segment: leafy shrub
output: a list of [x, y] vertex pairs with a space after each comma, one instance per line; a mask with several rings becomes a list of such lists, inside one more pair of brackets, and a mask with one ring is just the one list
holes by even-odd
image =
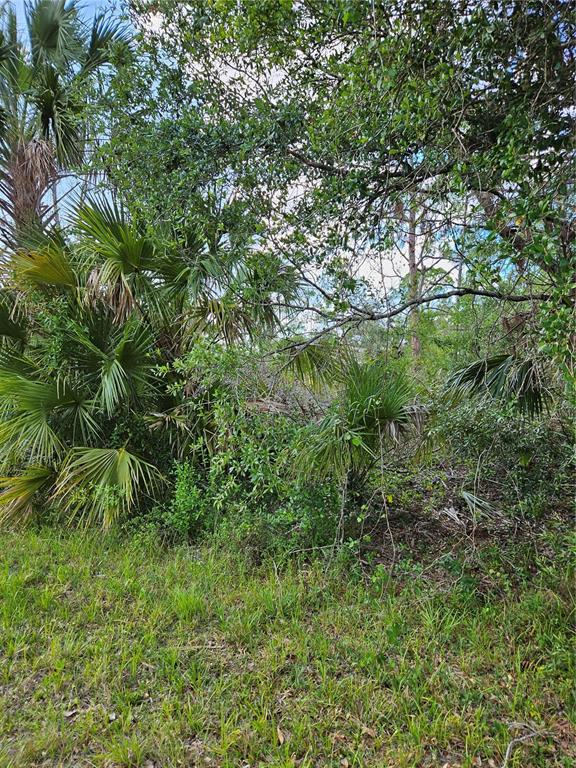
[[292, 444], [297, 428], [286, 417], [257, 415], [235, 410], [221, 403], [215, 411], [217, 432], [213, 435], [216, 449], [211, 453], [199, 442], [190, 458], [176, 464], [174, 494], [162, 521], [178, 536], [190, 536], [205, 532], [219, 532], [224, 535], [238, 537], [257, 549], [313, 547], [328, 543], [334, 536], [338, 496], [335, 486], [329, 482], [301, 484], [290, 469], [295, 456]]
[[464, 401], [451, 408], [441, 408], [432, 431], [434, 439], [442, 441], [448, 454], [447, 459], [455, 466], [463, 466], [465, 470], [463, 487], [492, 502], [512, 514], [540, 516], [556, 509], [568, 509], [572, 502], [574, 488], [573, 479], [573, 443], [567, 427], [559, 418], [543, 417], [536, 419], [524, 418], [511, 408], [484, 401]]
[[303, 420], [298, 418], [290, 392], [276, 392], [280, 400], [268, 401], [265, 396], [269, 390], [268, 372], [241, 349], [219, 348], [198, 344], [185, 360], [178, 361], [174, 366], [180, 377], [176, 386], [194, 392], [190, 421], [194, 428], [194, 439], [190, 440], [183, 456], [173, 467], [174, 490], [171, 498], [164, 508], [156, 508], [156, 522], [173, 538], [191, 538], [208, 532], [241, 539], [244, 544], [258, 550], [315, 548], [333, 541], [337, 524], [338, 492], [334, 480], [301, 480], [294, 470]]

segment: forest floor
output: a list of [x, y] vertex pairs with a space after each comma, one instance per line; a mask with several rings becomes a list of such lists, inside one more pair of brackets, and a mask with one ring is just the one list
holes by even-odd
[[550, 558], [529, 576], [512, 579], [496, 564], [485, 563], [491, 581], [479, 588], [478, 581], [461, 576], [439, 581], [409, 568], [390, 581], [381, 568], [366, 577], [342, 566], [319, 561], [276, 568], [272, 562], [254, 566], [241, 556], [211, 548], [163, 548], [150, 542], [44, 530], [3, 534], [0, 555], [0, 767], [36, 766], [249, 767], [264, 766], [414, 768], [574, 766], [576, 759], [574, 657], [571, 639], [574, 591], [564, 559]]

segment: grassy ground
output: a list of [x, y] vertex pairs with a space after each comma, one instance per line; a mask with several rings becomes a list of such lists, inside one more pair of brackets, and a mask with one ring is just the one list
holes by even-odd
[[11, 766], [235, 766], [375, 766], [503, 766], [510, 741], [508, 766], [571, 766], [575, 764], [574, 659], [570, 650], [571, 590], [562, 574], [547, 572], [546, 580], [482, 595], [464, 579], [449, 586], [415, 576], [393, 591], [378, 580], [367, 583], [319, 564], [276, 572], [272, 564], [251, 569], [239, 557], [189, 549], [163, 550], [145, 545], [45, 532], [4, 535], [0, 555], [0, 767]]

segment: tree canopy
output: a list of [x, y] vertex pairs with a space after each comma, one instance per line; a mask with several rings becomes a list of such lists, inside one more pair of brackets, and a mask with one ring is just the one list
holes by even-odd
[[[309, 306], [323, 313], [328, 328], [374, 319], [385, 320], [435, 298], [478, 293], [534, 307], [546, 340], [573, 373], [573, 338], [568, 339], [574, 304], [573, 127], [574, 16], [567, 1], [489, 2], [402, 0], [391, 2], [267, 2], [132, 3], [134, 21], [140, 28], [149, 68], [122, 91], [111, 176], [142, 204], [154, 203], [159, 217], [182, 216], [199, 190], [214, 183], [250, 221], [260, 252], [280, 255], [310, 290], [307, 301], [294, 302], [293, 310]], [[146, 152], [150, 155], [140, 184], [129, 170]], [[404, 292], [397, 290], [393, 272], [411, 274]], [[145, 98], [150, 108], [141, 109], [144, 86], [152, 77], [157, 85]], [[160, 170], [170, 189], [148, 183]], [[391, 253], [407, 265], [386, 271]], [[410, 267], [410, 239], [415, 253]], [[130, 126], [129, 143], [122, 140]]]

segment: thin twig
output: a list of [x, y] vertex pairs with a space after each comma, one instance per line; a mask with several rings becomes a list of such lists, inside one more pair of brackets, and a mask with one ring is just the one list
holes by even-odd
[[515, 748], [522, 743], [536, 737], [545, 735], [545, 731], [536, 731], [532, 730], [531, 732], [526, 734], [522, 736], [513, 738], [508, 745], [501, 768], [507, 768], [510, 759]]

